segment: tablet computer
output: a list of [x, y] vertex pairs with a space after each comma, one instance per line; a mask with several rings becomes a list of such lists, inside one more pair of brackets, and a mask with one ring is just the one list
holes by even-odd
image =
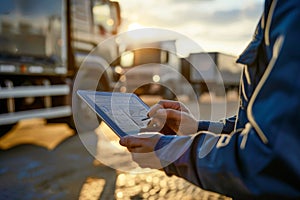
[[93, 111], [114, 131], [119, 137], [123, 137], [127, 135], [139, 134], [140, 129], [147, 126], [148, 121], [143, 121], [143, 119], [147, 117], [147, 114], [149, 110], [149, 106], [142, 101], [138, 96], [132, 93], [105, 92], [94, 91], [86, 90], [78, 90], [77, 94], [82, 100], [86, 102]]

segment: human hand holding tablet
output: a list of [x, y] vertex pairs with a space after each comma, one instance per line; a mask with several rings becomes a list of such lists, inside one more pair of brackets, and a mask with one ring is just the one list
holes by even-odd
[[92, 91], [86, 90], [78, 90], [77, 94], [82, 100], [86, 102], [93, 111], [114, 131], [120, 138], [125, 136], [130, 135], [138, 134], [142, 128], [147, 127], [148, 120], [144, 120], [147, 116], [149, 110], [149, 106], [142, 101], [138, 96], [132, 93], [105, 92]]

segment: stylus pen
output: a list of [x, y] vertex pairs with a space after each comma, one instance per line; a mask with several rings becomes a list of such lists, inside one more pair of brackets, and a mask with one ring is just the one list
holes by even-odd
[[141, 119], [141, 121], [146, 121], [144, 120], [152, 119], [148, 117]]

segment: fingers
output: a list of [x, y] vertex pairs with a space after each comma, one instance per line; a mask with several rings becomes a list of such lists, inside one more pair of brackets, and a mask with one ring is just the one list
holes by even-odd
[[129, 149], [140, 147], [142, 144], [143, 143], [139, 140], [140, 139], [132, 136], [127, 136], [122, 138], [121, 138], [119, 142], [119, 144], [128, 148]]
[[179, 111], [170, 109], [166, 109], [165, 111], [165, 115], [168, 120], [172, 120], [179, 121], [181, 120], [181, 115], [183, 114]]
[[[173, 134], [182, 135], [192, 134], [197, 132], [198, 127], [198, 123], [194, 116], [188, 113], [182, 112], [175, 110], [169, 109], [165, 109], [161, 111], [158, 111], [156, 115], [153, 116], [151, 121], [150, 124], [157, 123], [157, 129], [153, 129], [154, 130], [167, 135]], [[151, 126], [146, 130], [147, 131], [152, 130]]]
[[171, 120], [180, 121], [181, 119], [182, 112], [178, 111], [179, 110], [167, 109], [159, 109], [152, 117], [151, 121], [149, 122], [149, 126], [156, 126], [163, 127], [161, 126], [168, 122], [168, 120]]
[[181, 116], [181, 112], [177, 110], [169, 109], [158, 109], [155, 114], [151, 116], [151, 121], [149, 121], [148, 125], [156, 126], [166, 122], [168, 118], [169, 119], [176, 120], [180, 120]]
[[158, 103], [151, 107], [148, 113], [148, 116], [151, 117], [159, 110], [162, 109], [168, 109], [181, 110], [181, 108], [180, 103], [176, 101], [166, 100], [162, 100], [158, 102]]
[[166, 117], [165, 117], [161, 119], [154, 117], [149, 121], [149, 122], [146, 127], [141, 128], [140, 131], [141, 133], [150, 132], [157, 132], [161, 133], [165, 135], [176, 135], [176, 131], [175, 133], [169, 126], [168, 128], [168, 123], [166, 121]]
[[154, 104], [156, 105], [152, 106], [147, 114], [150, 118], [151, 117], [154, 115], [155, 115], [155, 113], [159, 110], [165, 108], [163, 106], [159, 104]]
[[147, 127], [142, 128], [140, 131], [143, 132], [159, 132], [163, 128], [166, 123], [167, 115], [164, 109], [158, 109], [154, 115], [152, 115], [151, 120], [148, 121]]
[[176, 135], [176, 132], [172, 129], [169, 127], [167, 123], [165, 123], [164, 126], [160, 126], [153, 128], [155, 127], [148, 126], [144, 128], [141, 128], [140, 131], [141, 133], [150, 132], [157, 132], [161, 133], [165, 135]]
[[167, 100], [162, 100], [159, 102], [157, 103], [163, 107], [163, 108], [168, 109], [168, 108], [171, 109], [177, 110], [181, 111], [181, 103], [177, 101]]
[[170, 122], [177, 122], [174, 124], [176, 124], [180, 123], [181, 117], [181, 112], [176, 110], [168, 109], [159, 109], [152, 117], [150, 121], [148, 122], [147, 127], [141, 129], [140, 131], [143, 132], [159, 132], [165, 134], [175, 134], [175, 132], [168, 126], [172, 126], [172, 124], [167, 123]]
[[159, 127], [156, 127], [148, 126], [144, 128], [141, 128], [140, 131], [141, 133], [148, 132], [161, 132], [159, 131], [163, 128]]
[[146, 133], [142, 134], [141, 134], [133, 136], [128, 136], [121, 138], [119, 142], [120, 144], [121, 145], [127, 147], [130, 152], [144, 152], [142, 153], [150, 152], [154, 151], [155, 146], [161, 136], [161, 134], [157, 133], [153, 133], [149, 134]]
[[189, 112], [189, 109], [182, 103], [178, 101], [166, 100], [161, 100], [158, 104], [162, 106], [163, 108], [167, 109], [171, 109], [180, 111], [185, 112]]
[[158, 102], [158, 103], [151, 107], [147, 115], [150, 117], [151, 117], [157, 113], [155, 112], [157, 112], [162, 109], [168, 109], [180, 111], [190, 113], [189, 109], [184, 105], [181, 103], [177, 101], [166, 100], [162, 100]]
[[[191, 133], [194, 129], [194, 124], [195, 120], [194, 117], [189, 110], [185, 105], [177, 101], [166, 100], [162, 100], [156, 104], [157, 105], [152, 106], [147, 115], [152, 119], [148, 121], [147, 127], [140, 129], [141, 132], [159, 132], [168, 135], [180, 134], [184, 134]], [[189, 125], [190, 121], [192, 124], [192, 126]], [[189, 128], [186, 131], [185, 128]]]
[[141, 134], [133, 136], [127, 136], [123, 138], [120, 139], [119, 143], [123, 146], [127, 147], [128, 151], [131, 152], [132, 158], [139, 166], [144, 167], [148, 167], [156, 169], [160, 169], [161, 167], [160, 160], [156, 157], [156, 153], [154, 151], [156, 145], [161, 136], [161, 134], [150, 134], [144, 133], [146, 134]]

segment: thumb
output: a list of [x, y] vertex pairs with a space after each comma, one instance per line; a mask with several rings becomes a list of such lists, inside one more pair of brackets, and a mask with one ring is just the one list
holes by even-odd
[[134, 148], [139, 147], [141, 146], [141, 142], [140, 142], [139, 138], [131, 136], [124, 136], [126, 137], [122, 137], [119, 142], [119, 144], [128, 148]]

